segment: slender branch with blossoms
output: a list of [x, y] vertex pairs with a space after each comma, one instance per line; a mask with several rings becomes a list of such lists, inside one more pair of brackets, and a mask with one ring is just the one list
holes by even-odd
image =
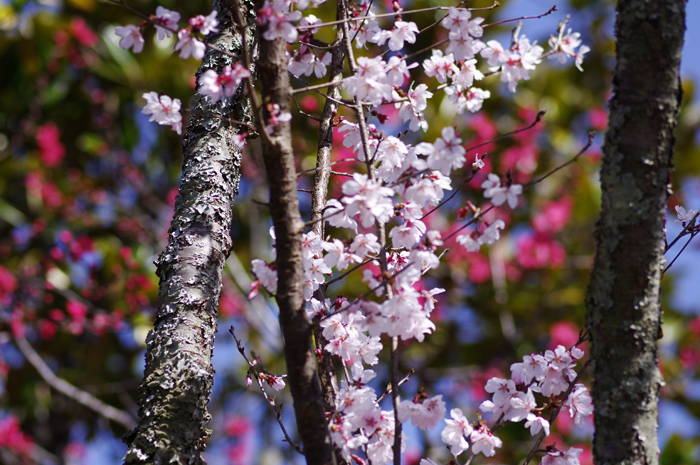
[[292, 440], [281, 418], [282, 405], [275, 409], [274, 398], [270, 398], [265, 389], [263, 383], [266, 383], [268, 386], [276, 391], [280, 391], [285, 388], [284, 376], [277, 376], [264, 373], [259, 370], [257, 359], [252, 360], [246, 355], [244, 346], [241, 341], [237, 338], [233, 327], [229, 327], [229, 331], [235, 341], [237, 349], [246, 362], [249, 368], [246, 378], [246, 387], [250, 387], [254, 378], [258, 386], [266, 401], [268, 407], [276, 419], [285, 438], [285, 442], [289, 444], [298, 452], [303, 455], [303, 449]]
[[[326, 422], [317, 425], [336, 447], [336, 461], [399, 465], [406, 446], [402, 425], [409, 421], [420, 430], [434, 429], [447, 413], [442, 395], [417, 394], [412, 400], [400, 400], [399, 341], [422, 340], [436, 329], [431, 316], [442, 288], [426, 288], [422, 277], [440, 265], [439, 248], [451, 237], [469, 253], [498, 242], [507, 222], [495, 216], [486, 221], [485, 214], [499, 208], [517, 209], [525, 186], [491, 172], [480, 184], [487, 206], [460, 209], [455, 213], [460, 220], [473, 216], [464, 226], [446, 236], [425, 224], [426, 217], [447, 204], [486, 165], [477, 154], [466, 181], [445, 200], [445, 191], [452, 190], [452, 177], [467, 165], [467, 153], [480, 145], [467, 146], [455, 126], [443, 127], [434, 142], [406, 143], [404, 135], [428, 131], [427, 101], [442, 91], [458, 114], [477, 113], [492, 94], [474, 84], [495, 75], [512, 93], [547, 56], [563, 62], [573, 58], [578, 69], [588, 49], [563, 21], [549, 41], [550, 51], [527, 39], [519, 22], [508, 48], [493, 40], [484, 43], [484, 17], [473, 17], [470, 8], [442, 7], [448, 13], [433, 24], [445, 28], [448, 38], [430, 48], [431, 56], [421, 62], [413, 61], [421, 52], [402, 56], [405, 44], [414, 44], [423, 30], [403, 17], [425, 10], [406, 11], [395, 1], [392, 14], [374, 14], [371, 5], [361, 1], [339, 0], [335, 20], [326, 22], [307, 12], [325, 0], [265, 0], [256, 7], [261, 53], [253, 70], [252, 47], [243, 36], [243, 60], [220, 71], [207, 70], [198, 78], [198, 92], [213, 103], [230, 101], [245, 84], [256, 118], [256, 131], [262, 135], [271, 193], [270, 203], [277, 243], [275, 263], [252, 259], [254, 281], [249, 298], [254, 298], [261, 286], [278, 299], [286, 344], [295, 346], [307, 367], [302, 369], [288, 356], [289, 382], [296, 403], [299, 399], [299, 373], [312, 391], [317, 370], [322, 385]], [[532, 354], [511, 367], [511, 379], [491, 378], [485, 387], [494, 397], [481, 405], [481, 412], [491, 412], [497, 420], [490, 430], [482, 419], [471, 423], [459, 408], [452, 409], [440, 437], [456, 458], [469, 448], [469, 463], [477, 453], [492, 457], [503, 442], [492, 433], [502, 423], [525, 421], [532, 434], [548, 435], [550, 423], [541, 416], [542, 409], [567, 406], [576, 423], [591, 413], [590, 398], [573, 369], [584, 352], [560, 346], [543, 354]], [[315, 180], [311, 190], [313, 206], [309, 232], [296, 231], [304, 226], [296, 200], [288, 195], [298, 180], [292, 159], [289, 102], [294, 94], [329, 87], [322, 123]], [[205, 48], [195, 35], [217, 30], [216, 12], [189, 20], [190, 27], [178, 30], [179, 14], [159, 6], [147, 23], [156, 27], [159, 40], [177, 32], [175, 50], [183, 58], [202, 58]], [[326, 200], [330, 175], [332, 138], [335, 125], [358, 169], [344, 173], [340, 198]], [[180, 100], [152, 92], [144, 94], [147, 104], [143, 112], [155, 122], [181, 132]], [[329, 285], [360, 269], [368, 291], [353, 300], [327, 297]], [[389, 389], [380, 397], [368, 383], [377, 375], [372, 368], [384, 349], [381, 337], [389, 338]], [[140, 28], [119, 27], [120, 45], [137, 53], [144, 47]], [[292, 90], [286, 75], [326, 77], [330, 68], [330, 82]], [[327, 47], [313, 37], [321, 27], [337, 25], [335, 42]], [[402, 129], [397, 131], [378, 110], [392, 104]], [[256, 380], [282, 388], [281, 378], [253, 371]], [[317, 367], [310, 367], [307, 355], [312, 331], [315, 335]], [[420, 65], [424, 77], [438, 82], [435, 87], [411, 79]], [[353, 110], [355, 122], [336, 115], [341, 104]], [[303, 312], [302, 329], [292, 332], [288, 325], [298, 317], [296, 310]], [[376, 55], [355, 57], [355, 48], [373, 47]], [[548, 447], [542, 463], [551, 463], [560, 451]], [[390, 392], [392, 409], [383, 411], [378, 402]], [[567, 465], [577, 465], [576, 452], [562, 453]], [[341, 380], [336, 382], [332, 360], [342, 363]], [[286, 65], [271, 61], [286, 49]], [[393, 17], [391, 29], [382, 29], [380, 20]], [[242, 148], [248, 134], [238, 134], [235, 144]], [[295, 308], [300, 282], [303, 307]], [[321, 440], [316, 443], [319, 458], [326, 453]], [[350, 74], [343, 77], [343, 60], [347, 60]], [[343, 240], [343, 230], [352, 232], [352, 240]], [[236, 10], [238, 27], [247, 25]], [[255, 86], [258, 79], [264, 83], [259, 95]], [[325, 223], [335, 228], [326, 236]], [[421, 465], [435, 463], [424, 458]], [[473, 230], [458, 234], [474, 224]]]

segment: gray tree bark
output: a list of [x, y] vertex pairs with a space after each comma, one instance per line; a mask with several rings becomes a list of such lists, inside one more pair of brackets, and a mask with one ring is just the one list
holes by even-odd
[[591, 336], [594, 381], [592, 392], [595, 410], [594, 460], [596, 464], [658, 464], [657, 417], [658, 394], [663, 382], [658, 366], [657, 343], [660, 334], [661, 314], [659, 289], [664, 263], [665, 233], [665, 216], [675, 139], [673, 131], [681, 99], [679, 69], [685, 22], [685, 0], [623, 0], [618, 3], [616, 25], [617, 59], [610, 110], [609, 127], [603, 148], [601, 216], [596, 228], [597, 251], [587, 296], [587, 327]]
[[[241, 90], [234, 98], [214, 104], [197, 93], [192, 101], [190, 117], [183, 139], [184, 158], [181, 182], [166, 248], [157, 261], [157, 273], [160, 278], [159, 303], [153, 329], [147, 337], [146, 365], [143, 382], [139, 388], [139, 419], [137, 427], [125, 435], [128, 450], [124, 460], [126, 464], [203, 464], [201, 453], [211, 432], [207, 427], [211, 417], [207, 410], [214, 374], [211, 361], [222, 282], [221, 273], [232, 246], [231, 234], [232, 203], [238, 190], [241, 153], [231, 142], [231, 137], [240, 131], [240, 127], [230, 121], [249, 121], [248, 101]], [[210, 33], [206, 42], [219, 50], [209, 48], [197, 73], [197, 78], [208, 69], [220, 70], [236, 61], [232, 56], [242, 54], [241, 36], [234, 29], [227, 0], [214, 0], [212, 6], [218, 13], [220, 33]]]

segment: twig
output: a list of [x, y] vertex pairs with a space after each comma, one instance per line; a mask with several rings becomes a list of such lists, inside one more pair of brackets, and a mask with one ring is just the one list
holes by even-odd
[[694, 215], [694, 216], [687, 224], [674, 240], [669, 244], [667, 244], [665, 248], [664, 253], [668, 252], [681, 238], [687, 234], [696, 234], [695, 230], [699, 227], [695, 225], [695, 223], [700, 215], [700, 211]]
[[510, 22], [523, 20], [526, 19], [538, 19], [553, 13], [557, 10], [557, 6], [553, 4], [552, 8], [543, 14], [531, 16], [523, 16], [518, 18], [514, 18], [500, 21], [482, 26], [484, 28], [502, 24]]
[[119, 424], [129, 430], [133, 429], [136, 425], [135, 420], [127, 413], [105, 403], [89, 393], [56, 376], [51, 369], [38, 354], [23, 335], [13, 334], [14, 340], [18, 348], [23, 355], [36, 370], [46, 383], [57, 391], [61, 393], [109, 420]]
[[671, 268], [671, 267], [676, 261], [687, 247], [695, 236], [696, 236], [698, 232], [696, 231], [692, 233], [691, 234], [689, 238], [682, 248], [667, 267], [663, 270], [662, 275], [666, 273], [667, 270]]
[[233, 326], [230, 326], [229, 331], [237, 345], [238, 350], [249, 366], [250, 371], [255, 375], [254, 377], [261, 391], [267, 402], [268, 407], [274, 415], [285, 437], [285, 442], [289, 443], [298, 453], [304, 455], [304, 451], [300, 446], [293, 442], [286, 429], [281, 419], [281, 414], [282, 406], [277, 410], [273, 407], [273, 402], [265, 390], [255, 365], [247, 356], [240, 340], [235, 335]]
[[577, 161], [580, 156], [584, 153], [591, 147], [595, 134], [594, 130], [588, 133], [588, 140], [585, 146], [571, 159], [563, 164], [556, 167], [549, 172], [539, 178], [535, 180], [531, 181], [523, 186], [523, 188], [527, 188], [538, 183], [562, 169], [572, 164]]
[[[399, 381], [398, 386], [400, 386], [406, 383], [415, 372], [415, 369], [411, 369], [407, 375], [401, 380]], [[378, 398], [376, 402], [379, 403], [389, 394], [392, 392], [392, 388], [390, 384], [385, 390], [385, 392]]]

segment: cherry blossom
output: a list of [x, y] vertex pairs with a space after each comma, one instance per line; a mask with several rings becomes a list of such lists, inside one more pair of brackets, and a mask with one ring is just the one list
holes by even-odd
[[323, 249], [328, 252], [323, 259], [328, 266], [337, 268], [339, 270], [343, 270], [347, 268], [352, 264], [361, 262], [362, 258], [360, 256], [347, 252], [344, 244], [339, 239], [334, 239], [333, 242], [327, 242], [323, 243]]
[[[393, 51], [397, 51], [402, 49], [404, 45], [404, 42], [415, 43], [416, 39], [416, 35], [419, 31], [415, 22], [396, 21], [393, 29], [387, 34], [389, 49]], [[378, 44], [383, 45], [383, 42]]]
[[427, 99], [431, 98], [433, 94], [427, 90], [428, 88], [426, 84], [420, 84], [414, 89], [409, 87], [408, 96], [408, 101], [396, 103], [395, 106], [399, 111], [399, 117], [405, 122], [409, 122], [409, 130], [416, 131], [420, 129], [426, 132], [428, 125], [423, 115], [423, 111], [427, 108]]
[[690, 209], [686, 210], [683, 206], [677, 205], [675, 209], [678, 218], [677, 222], [686, 223], [691, 222], [697, 214], [697, 211]]
[[583, 450], [575, 448], [571, 448], [565, 453], [561, 451], [557, 450], [548, 451], [544, 456], [541, 462], [541, 465], [580, 465], [578, 457]]
[[380, 250], [380, 245], [377, 236], [371, 233], [366, 234], [358, 234], [354, 239], [350, 247], [350, 252], [357, 253], [359, 257], [363, 258], [369, 253], [378, 254]]
[[181, 134], [182, 124], [182, 117], [179, 112], [181, 105], [180, 99], [173, 99], [166, 95], [159, 96], [155, 91], [148, 93], [144, 93], [143, 98], [147, 101], [146, 106], [142, 109], [142, 113], [150, 116], [149, 121], [154, 121], [161, 125], [169, 125], [179, 134]]
[[488, 457], [491, 457], [495, 455], [495, 449], [501, 447], [502, 443], [501, 439], [492, 434], [490, 430], [483, 424], [478, 430], [475, 430], [471, 433], [470, 438], [472, 442], [472, 450], [474, 454], [481, 453]]
[[529, 428], [532, 436], [534, 436], [540, 432], [540, 431], [544, 431], [546, 436], [549, 436], [550, 432], [550, 424], [547, 420], [540, 416], [537, 416], [533, 413], [529, 413], [526, 419], [527, 420], [524, 425], [525, 428]]
[[485, 189], [484, 196], [486, 198], [490, 198], [492, 202], [495, 206], [499, 206], [507, 202], [510, 208], [516, 208], [518, 201], [518, 196], [522, 194], [522, 186], [518, 184], [513, 184], [507, 187], [501, 185], [500, 179], [497, 175], [490, 173], [487, 180], [482, 183], [481, 187]]
[[181, 29], [178, 33], [178, 41], [175, 46], [175, 50], [180, 52], [179, 58], [186, 59], [191, 56], [200, 61], [204, 56], [206, 49], [205, 44], [197, 39], [191, 36], [190, 32], [186, 29]]
[[297, 11], [293, 12], [289, 11], [290, 1], [274, 1], [266, 0], [262, 8], [258, 10], [257, 21], [259, 25], [266, 25], [263, 34], [264, 39], [270, 41], [280, 38], [290, 43], [296, 41], [298, 36], [297, 29], [291, 22], [298, 21], [301, 17], [301, 12]]
[[419, 398], [419, 400], [406, 400], [402, 401], [399, 407], [399, 417], [400, 421], [405, 422], [410, 419], [413, 425], [423, 430], [434, 428], [439, 421], [443, 419], [446, 411], [445, 403], [442, 399], [442, 394], [431, 398]]
[[115, 29], [115, 33], [120, 37], [119, 46], [127, 51], [131, 47], [134, 54], [142, 52], [144, 45], [144, 39], [139, 28], [133, 25], [127, 25], [125, 26], [117, 26]]
[[453, 455], [457, 456], [469, 448], [469, 444], [466, 439], [466, 437], [471, 435], [474, 430], [461, 410], [456, 407], [449, 412], [452, 419], [446, 419], [445, 421], [446, 425], [441, 432], [441, 440], [448, 445]]
[[255, 259], [251, 262], [252, 264], [253, 272], [260, 281], [265, 289], [271, 293], [275, 293], [277, 289], [277, 272], [273, 269], [265, 262], [259, 259]]
[[[329, 199], [326, 204], [325, 213], [326, 221], [332, 226], [339, 228], [345, 228], [357, 230], [357, 223], [347, 215], [343, 205], [336, 199]], [[356, 251], [351, 249], [354, 253]]]
[[273, 390], [279, 391], [283, 389], [286, 385], [283, 379], [288, 375], [277, 376], [271, 375], [261, 374], [260, 376]]
[[447, 126], [441, 130], [441, 138], [437, 139], [434, 145], [434, 150], [428, 154], [426, 161], [428, 167], [439, 171], [446, 176], [449, 176], [452, 170], [461, 168], [465, 162], [465, 155], [466, 151], [462, 145], [462, 141], [458, 136], [453, 127]]
[[568, 407], [571, 416], [574, 420], [575, 424], [582, 427], [584, 423], [584, 417], [592, 414], [593, 412], [592, 400], [588, 392], [588, 389], [582, 384], [579, 383], [575, 385], [574, 389], [569, 396], [564, 405]]
[[[570, 29], [564, 35], [564, 28], [565, 24], [562, 24], [558, 36], [551, 36], [549, 40], [549, 44], [552, 49], [553, 54], [548, 57], [551, 59], [556, 59], [563, 65], [569, 57], [575, 57], [575, 64], [578, 69], [582, 71], [581, 65], [585, 54], [591, 49], [587, 46], [582, 44], [580, 37], [580, 33], [574, 32]], [[579, 47], [578, 51], [574, 50]]]
[[370, 180], [367, 175], [355, 173], [352, 180], [346, 181], [342, 188], [343, 192], [346, 196], [343, 201], [346, 205], [346, 211], [351, 218], [356, 215], [359, 215], [362, 226], [367, 227], [371, 226], [376, 221], [380, 223], [386, 223], [390, 218], [393, 212], [393, 205], [391, 198], [394, 194], [392, 190], [382, 186], [376, 181]]
[[447, 82], [448, 78], [450, 78], [460, 70], [455, 63], [454, 56], [451, 54], [443, 55], [442, 51], [438, 49], [433, 49], [431, 58], [430, 58], [423, 61], [423, 66], [426, 76], [437, 78], [438, 82], [443, 83]]
[[216, 10], [212, 10], [210, 14], [206, 16], [200, 15], [190, 18], [189, 23], [192, 26], [194, 30], [199, 30], [203, 35], [207, 35], [212, 32], [220, 32], [217, 28], [219, 22], [217, 18], [217, 14], [218, 14]]
[[156, 10], [156, 14], [152, 18], [156, 26], [158, 40], [162, 40], [171, 37], [173, 31], [177, 30], [179, 21], [181, 17], [179, 13], [174, 11], [169, 10], [159, 5]]
[[208, 97], [215, 103], [222, 99], [232, 97], [236, 92], [242, 80], [251, 76], [249, 71], [240, 63], [236, 63], [233, 67], [229, 66], [224, 67], [220, 75], [215, 71], [210, 69], [205, 71], [200, 77], [198, 81], [200, 88], [199, 90], [201, 94]]

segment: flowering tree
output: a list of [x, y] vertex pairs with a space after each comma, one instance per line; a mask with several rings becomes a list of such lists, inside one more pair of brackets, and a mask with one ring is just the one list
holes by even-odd
[[[578, 463], [581, 449], [551, 441], [556, 418], [566, 417], [583, 426], [592, 412], [591, 400], [580, 376], [585, 336], [569, 329], [568, 337], [516, 350], [523, 359], [510, 358], [503, 371], [483, 372], [477, 410], [459, 403], [457, 394], [431, 380], [430, 370], [410, 357], [429, 338], [439, 336], [441, 320], [460, 283], [454, 276], [468, 262], [469, 282], [493, 281], [496, 301], [504, 303], [505, 283], [524, 280], [528, 270], [561, 267], [565, 253], [556, 238], [571, 216], [572, 197], [539, 201], [541, 186], [565, 172], [557, 159], [536, 173], [529, 147], [541, 129], [541, 113], [524, 113], [510, 135], [502, 128], [500, 136], [514, 142], [501, 156], [495, 140], [500, 134], [479, 112], [501, 85], [515, 93], [547, 57], [581, 66], [587, 48], [564, 21], [551, 37], [548, 52], [525, 36], [519, 25], [505, 46], [487, 35], [500, 26], [482, 19], [491, 12], [447, 6], [420, 11], [415, 23], [397, 2], [386, 15], [361, 3], [338, 2], [333, 19], [327, 6], [307, 2], [221, 3], [208, 16], [193, 14], [182, 28], [181, 14], [159, 5], [139, 26], [116, 27], [120, 47], [147, 54], [148, 26], [155, 26], [157, 41], [170, 40], [179, 57], [203, 59], [196, 77], [196, 94], [189, 112], [181, 113], [181, 100], [144, 88], [142, 115], [183, 135], [184, 161], [180, 190], [165, 250], [157, 260], [160, 294], [154, 329], [148, 338], [147, 366], [140, 392], [138, 425], [126, 435], [128, 463], [197, 462], [210, 434], [208, 404], [213, 378], [212, 354], [219, 307], [226, 308], [224, 261], [235, 248], [230, 231], [237, 229], [233, 199], [241, 185], [243, 145], [254, 154], [257, 137], [270, 191], [263, 208], [269, 209], [275, 252], [251, 253], [254, 280], [246, 283], [246, 272], [234, 271], [233, 280], [249, 291], [250, 304], [275, 297], [284, 341], [285, 368], [275, 369], [274, 356], [254, 357], [238, 321], [233, 337], [246, 365], [247, 383], [260, 386], [287, 442], [309, 463], [400, 463], [402, 457], [422, 464], [472, 461], [478, 454], [538, 458], [544, 463]], [[130, 429], [134, 420], [70, 385], [52, 378], [23, 335], [25, 314], [14, 308], [14, 343], [54, 389]], [[95, 312], [73, 296], [59, 271], [48, 273], [50, 284], [63, 291], [74, 328]], [[314, 168], [293, 155], [309, 150], [291, 132], [312, 120], [319, 122]], [[510, 263], [502, 258], [504, 238], [516, 223], [530, 228], [518, 238], [518, 256]], [[48, 125], [37, 138], [45, 160], [59, 159], [56, 129]], [[269, 390], [284, 392], [288, 383], [293, 402], [296, 433]], [[327, 88], [322, 112], [297, 96]], [[416, 439], [424, 435], [432, 453], [408, 458]], [[429, 103], [440, 98], [454, 121], [441, 121]], [[542, 214], [520, 219], [525, 205], [542, 201]], [[686, 233], [694, 231], [693, 215], [685, 212]], [[439, 261], [448, 261], [456, 273], [446, 276]], [[504, 337], [514, 338], [501, 311]], [[586, 148], [571, 150], [571, 160], [577, 160]], [[522, 422], [529, 442], [512, 425]], [[47, 183], [39, 178], [36, 188], [44, 195]], [[316, 7], [326, 22], [306, 13]], [[307, 76], [329, 81], [310, 86]], [[82, 258], [89, 245], [70, 253]], [[65, 233], [62, 242], [78, 248]], [[240, 450], [231, 459], [246, 462]], [[291, 119], [297, 108], [307, 115]], [[502, 447], [507, 440], [521, 447]], [[18, 295], [14, 284], [7, 295]]]

